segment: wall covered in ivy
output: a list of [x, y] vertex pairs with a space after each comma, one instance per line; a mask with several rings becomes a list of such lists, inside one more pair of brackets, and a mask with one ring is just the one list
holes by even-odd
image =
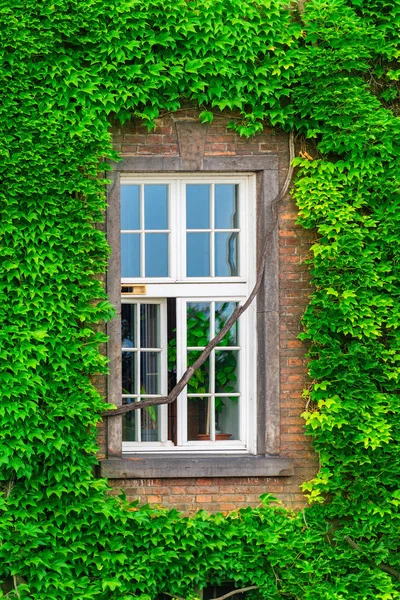
[[[154, 598], [161, 592], [187, 598], [206, 585], [232, 580], [237, 588], [252, 586], [254, 598], [399, 599], [399, 378], [400, 370], [399, 297], [399, 128], [398, 75], [400, 1], [396, 0], [314, 0], [289, 7], [282, 0], [115, 0], [106, 4], [98, 0], [3, 0], [0, 4], [1, 52], [0, 155], [1, 266], [0, 279], [0, 423], [1, 427], [0, 570], [3, 594], [10, 598], [59, 599]], [[200, 120], [211, 121], [215, 110], [238, 110], [243, 120], [230, 126], [246, 137], [272, 125], [316, 142], [317, 154], [294, 159], [298, 170], [294, 192], [302, 226], [318, 232], [309, 261], [315, 291], [305, 312], [303, 338], [311, 342], [310, 369], [313, 384], [304, 418], [322, 465], [317, 476], [303, 485], [313, 501], [301, 514], [267, 506], [221, 515], [180, 516], [174, 511], [144, 509], [106, 495], [106, 482], [93, 478], [96, 424], [105, 405], [89, 379], [107, 368], [97, 348], [105, 339], [94, 327], [113, 316], [98, 276], [104, 271], [108, 252], [103, 233], [93, 225], [101, 220], [105, 206], [104, 182], [98, 178], [104, 158], [115, 158], [108, 129], [110, 118], [123, 122], [137, 116], [151, 128], [158, 116], [178, 109], [186, 101], [201, 108]]]

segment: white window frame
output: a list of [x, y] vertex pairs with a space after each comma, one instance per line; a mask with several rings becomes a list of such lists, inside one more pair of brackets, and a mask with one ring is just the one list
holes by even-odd
[[[121, 284], [145, 284], [146, 294], [139, 296], [124, 294], [122, 303], [166, 303], [166, 297], [177, 298], [177, 379], [182, 375], [186, 367], [186, 303], [196, 301], [228, 301], [244, 303], [255, 283], [256, 265], [256, 183], [254, 174], [223, 173], [161, 174], [121, 174], [121, 184], [134, 184], [169, 183], [169, 278], [121, 278]], [[230, 277], [186, 277], [186, 234], [185, 187], [186, 183], [226, 183], [239, 185], [239, 275]], [[256, 379], [257, 348], [256, 311], [254, 303], [240, 319], [239, 329], [240, 361], [240, 440], [210, 441], [185, 441], [185, 431], [187, 423], [186, 403], [187, 389], [179, 396], [177, 404], [177, 446], [165, 439], [165, 424], [163, 428], [164, 434], [160, 442], [122, 442], [122, 453], [139, 452], [169, 452], [178, 453], [215, 452], [256, 453]], [[163, 347], [168, 345], [166, 338], [161, 340]], [[178, 202], [171, 201], [172, 196], [178, 198]], [[168, 406], [164, 405], [164, 420]]]

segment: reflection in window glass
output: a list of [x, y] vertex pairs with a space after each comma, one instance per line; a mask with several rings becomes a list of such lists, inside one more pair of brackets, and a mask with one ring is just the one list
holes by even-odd
[[150, 233], [145, 233], [145, 275], [148, 277], [168, 277], [168, 234]]
[[210, 338], [210, 303], [206, 302], [191, 302], [187, 304], [187, 347], [202, 347], [206, 346]]
[[210, 233], [187, 233], [187, 277], [206, 277], [210, 276]]
[[146, 442], [159, 441], [160, 417], [160, 407], [153, 406], [149, 406], [140, 410], [141, 422], [141, 441]]
[[136, 326], [135, 322], [136, 310], [136, 304], [122, 304], [121, 309], [121, 332], [122, 348], [136, 348], [136, 341], [135, 330]]
[[231, 233], [225, 232], [223, 233], [215, 233], [215, 275], [223, 277], [234, 276], [238, 275], [237, 253], [237, 233]]
[[160, 394], [160, 360], [161, 356], [159, 352], [148, 352], [142, 351], [140, 354], [140, 373], [141, 377], [140, 384], [140, 395], [153, 394]]
[[[224, 326], [227, 321], [232, 315], [237, 306], [237, 302], [215, 302], [215, 333], [218, 333]], [[219, 344], [219, 346], [236, 346], [238, 343], [238, 321], [231, 327], [231, 328]]]
[[157, 304], [140, 304], [140, 329], [141, 327], [140, 340], [141, 348], [157, 348], [160, 346], [159, 331], [159, 316], [160, 306]]
[[[206, 394], [210, 392], [210, 359], [208, 358], [199, 369], [197, 369], [188, 384], [187, 389], [188, 393], [197, 395]], [[187, 364], [192, 365], [197, 359], [201, 353], [200, 351], [189, 351], [187, 357]]]
[[137, 353], [133, 351], [122, 351], [122, 394], [137, 394], [138, 392], [136, 384], [136, 367]]
[[238, 185], [234, 184], [215, 184], [215, 229], [234, 229], [238, 228], [237, 199], [238, 195]]
[[200, 184], [188, 184], [186, 187], [186, 225], [187, 229], [210, 229], [210, 185]]
[[239, 396], [235, 397], [220, 397], [216, 396], [215, 401], [215, 413], [216, 435], [216, 439], [224, 439], [226, 436], [226, 439], [236, 440], [240, 439], [239, 432], [239, 404], [240, 400]]
[[144, 186], [144, 212], [145, 218], [145, 230], [168, 229], [168, 185], [156, 185], [150, 184]]
[[140, 234], [123, 234], [121, 236], [121, 277], [140, 277]]
[[136, 230], [140, 229], [140, 185], [121, 185], [121, 230]]
[[210, 399], [207, 397], [190, 397], [187, 401], [188, 418], [187, 421], [187, 439], [191, 441], [206, 441], [210, 439]]
[[239, 386], [239, 373], [238, 369], [239, 363], [239, 351], [233, 350], [217, 350], [215, 353], [215, 391], [221, 393], [225, 393], [238, 392]]
[[[136, 433], [136, 422], [137, 412], [141, 411], [132, 411], [122, 416], [122, 433], [124, 441], [130, 441], [134, 442], [138, 441]], [[134, 399], [128, 398], [123, 399], [123, 404], [129, 404], [135, 401]]]

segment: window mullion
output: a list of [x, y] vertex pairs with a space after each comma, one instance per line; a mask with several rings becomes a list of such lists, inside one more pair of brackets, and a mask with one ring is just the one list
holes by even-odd
[[[210, 357], [210, 391], [211, 395], [209, 398], [209, 413], [210, 417], [209, 421], [210, 435], [210, 440], [215, 442], [215, 350], [212, 350]], [[213, 300], [210, 304], [210, 339], [213, 339], [215, 335], [215, 303]]]
[[211, 184], [210, 205], [210, 224], [211, 228], [210, 237], [210, 273], [211, 277], [215, 277], [215, 235], [214, 231], [215, 227], [215, 184]]
[[[187, 367], [187, 336], [186, 313], [186, 301], [178, 298], [176, 303], [177, 319], [177, 382], [180, 379]], [[187, 389], [186, 387], [178, 397], [177, 402], [177, 445], [180, 446], [187, 441]]]
[[186, 184], [181, 181], [176, 181], [176, 198], [177, 196], [175, 221], [176, 259], [177, 279], [180, 281], [184, 280], [186, 276], [186, 192]]
[[[140, 387], [141, 375], [141, 341], [140, 320], [141, 304], [137, 302], [136, 315], [136, 329], [137, 351], [136, 378], [136, 387], [135, 391], [138, 395], [135, 401], [141, 400], [141, 391]], [[141, 411], [136, 409], [135, 414], [135, 424], [136, 438], [138, 442], [141, 442]]]
[[145, 278], [145, 245], [144, 222], [144, 184], [140, 184], [140, 227], [141, 231], [140, 236], [140, 277]]
[[[165, 300], [160, 303], [160, 346], [161, 350], [160, 367], [161, 386], [160, 389], [161, 394], [165, 396], [168, 394], [168, 360], [167, 319], [167, 304]], [[161, 421], [160, 430], [161, 428], [160, 435], [161, 442], [166, 442], [168, 439], [168, 405], [162, 405], [160, 408], [160, 417]]]

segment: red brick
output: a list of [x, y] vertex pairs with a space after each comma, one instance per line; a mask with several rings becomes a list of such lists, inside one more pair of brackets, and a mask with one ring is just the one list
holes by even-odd
[[220, 503], [219, 506], [220, 507], [219, 510], [225, 512], [230, 512], [238, 509], [238, 505], [234, 502], [230, 502], [232, 503]]
[[291, 348], [302, 348], [303, 346], [302, 342], [299, 340], [290, 340], [292, 341], [288, 341], [288, 347]]
[[[196, 503], [203, 504], [210, 503], [213, 501], [213, 497], [210, 495], [200, 495], [196, 496]], [[220, 497], [218, 497], [218, 500], [220, 500]]]
[[147, 497], [147, 502], [151, 504], [159, 504], [163, 501], [162, 500], [161, 496], [157, 495], [150, 495], [148, 496]]
[[143, 137], [145, 137], [145, 144], [148, 145], [154, 145], [162, 144], [163, 142], [163, 138], [161, 134], [162, 133], [156, 133], [150, 134], [150, 133]]
[[136, 154], [138, 149], [138, 146], [133, 144], [123, 144], [121, 148], [123, 154]]
[[[181, 503], [187, 504], [191, 504], [195, 502], [195, 497], [190, 495], [176, 495], [171, 498], [173, 505]], [[169, 489], [170, 488], [166, 487], [163, 497], [163, 502], [164, 504], [167, 498], [168, 500], [169, 494]]]
[[147, 137], [146, 135], [140, 134], [126, 134], [122, 136], [118, 136], [119, 141], [123, 142], [125, 144], [145, 144]]
[[170, 487], [170, 493], [174, 495], [182, 495], [188, 492], [187, 487], [183, 486], [179, 487], [172, 486], [174, 487]]

